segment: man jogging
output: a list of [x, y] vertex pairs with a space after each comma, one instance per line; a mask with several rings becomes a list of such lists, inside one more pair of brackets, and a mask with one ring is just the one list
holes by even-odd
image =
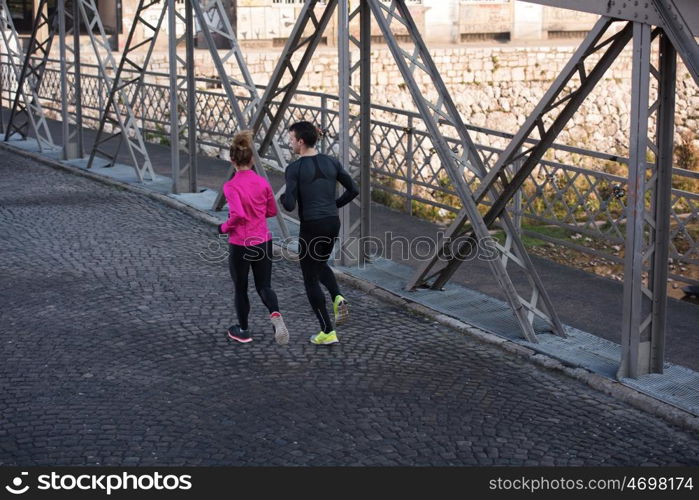
[[[320, 283], [326, 287], [332, 298], [336, 325], [347, 320], [349, 312], [348, 302], [341, 295], [337, 282], [328, 262], [340, 229], [339, 208], [347, 204], [359, 194], [358, 187], [344, 168], [336, 159], [316, 151], [314, 147], [318, 138], [317, 128], [307, 120], [293, 124], [289, 129], [290, 142], [293, 152], [300, 156], [286, 168], [286, 191], [281, 200], [286, 211], [292, 211], [298, 202], [300, 223], [299, 244], [300, 265], [309, 302], [320, 323], [321, 331], [311, 337], [311, 343], [325, 345], [339, 342], [337, 334], [329, 317]], [[336, 200], [336, 185], [337, 181], [347, 190]]]

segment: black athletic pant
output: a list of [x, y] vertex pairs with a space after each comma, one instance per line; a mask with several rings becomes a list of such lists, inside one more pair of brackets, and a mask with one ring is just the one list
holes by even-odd
[[301, 222], [300, 226], [299, 241], [300, 263], [307, 295], [310, 304], [319, 321], [321, 330], [326, 333], [332, 331], [333, 327], [326, 307], [325, 298], [319, 283], [323, 284], [328, 290], [333, 299], [341, 293], [333, 272], [329, 266], [328, 261], [340, 229], [340, 218], [335, 216], [314, 220]]
[[250, 306], [247, 292], [248, 288], [248, 277], [250, 266], [252, 269], [256, 290], [264, 304], [271, 313], [279, 310], [277, 297], [271, 286], [272, 256], [272, 240], [261, 244], [252, 246], [229, 245], [229, 269], [235, 288], [235, 306], [240, 328], [247, 331]]

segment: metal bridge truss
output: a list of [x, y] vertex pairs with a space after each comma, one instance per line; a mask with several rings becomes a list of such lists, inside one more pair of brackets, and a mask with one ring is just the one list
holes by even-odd
[[[237, 126], [236, 130], [254, 129], [251, 125], [251, 118], [255, 109], [259, 104], [259, 97], [256, 86], [248, 69], [238, 42], [228, 18], [227, 13], [220, 0], [210, 0], [204, 5], [198, 0], [190, 0], [191, 6], [194, 10], [201, 30], [205, 38], [210, 53], [235, 119]], [[228, 76], [225, 64], [234, 58], [243, 78], [241, 82]], [[213, 37], [214, 32], [229, 43], [231, 47], [223, 57], [219, 56]], [[269, 179], [261, 158], [263, 154], [261, 149], [254, 152], [253, 160], [257, 172], [267, 179]], [[281, 149], [273, 138], [270, 142], [274, 159], [280, 167], [285, 164]], [[281, 209], [278, 208], [276, 219], [284, 239], [289, 238], [289, 232]], [[233, 85], [241, 87], [247, 91], [250, 105], [246, 108], [241, 105], [241, 99], [236, 96], [233, 89]], [[214, 210], [222, 209], [224, 202], [222, 188], [214, 204]], [[226, 180], [233, 176], [233, 167], [230, 166]], [[280, 195], [283, 191], [276, 194], [277, 203]], [[171, 80], [171, 88], [175, 82]], [[259, 124], [264, 127], [266, 122]]]
[[[144, 10], [155, 4], [160, 4], [160, 0], [141, 0], [138, 4], [124, 50], [118, 66], [113, 58], [105, 36], [101, 44], [92, 36], [92, 42], [97, 53], [100, 48], [105, 57], [98, 59], [99, 72], [110, 89], [104, 110], [101, 115], [96, 138], [88, 160], [88, 168], [92, 167], [97, 154], [108, 159], [109, 166], [115, 165], [122, 143], [126, 141], [135, 170], [141, 181], [147, 173], [153, 180], [155, 175], [133, 108], [140, 96], [140, 90], [143, 84], [143, 77], [152, 53], [154, 43], [163, 21], [162, 13], [153, 26], [143, 18]], [[137, 27], [145, 26], [151, 29], [153, 33], [138, 44], [133, 43]], [[132, 52], [147, 45], [147, 51], [142, 64], [132, 58]], [[123, 80], [124, 71], [127, 65], [134, 72], [129, 80]], [[110, 71], [114, 71], [114, 77], [104, 78]], [[94, 3], [90, 0], [88, 8], [93, 7]], [[116, 147], [108, 145], [118, 141]], [[100, 18], [95, 10], [95, 18]]]
[[[197, 130], [194, 43], [194, 21], [196, 20], [204, 36], [235, 119], [237, 131], [247, 129], [252, 111], [241, 106], [240, 100], [234, 92], [233, 86], [247, 90], [251, 98], [251, 107], [259, 100], [256, 87], [248, 70], [224, 8], [220, 0], [211, 0], [204, 2], [197, 0], [186, 0], [184, 12], [178, 11], [174, 0], [140, 0], [136, 13], [108, 99], [106, 111], [101, 116], [98, 137], [91, 155], [90, 164], [101, 145], [116, 138], [129, 140], [123, 129], [104, 137], [105, 124], [110, 120], [113, 128], [116, 124], [109, 112], [122, 95], [132, 95], [130, 109], [143, 97], [141, 92], [153, 49], [166, 14], [168, 18], [168, 37], [170, 93], [169, 111], [170, 123], [170, 138], [173, 193], [197, 191]], [[225, 64], [234, 57], [243, 75], [243, 82], [228, 77]], [[228, 42], [232, 48], [221, 58], [213, 39], [213, 32]], [[155, 4], [162, 5], [158, 20], [154, 25], [147, 21], [143, 13]], [[153, 33], [141, 42], [135, 43], [135, 32], [146, 27]], [[288, 229], [280, 210], [277, 219], [283, 235], [288, 237]], [[146, 55], [140, 63], [132, 54], [146, 45]], [[256, 170], [266, 178], [267, 174], [257, 153], [254, 164], [261, 166]], [[274, 147], [279, 165], [284, 164], [280, 148], [275, 143]], [[118, 146], [110, 155], [106, 150], [99, 153], [109, 155], [113, 164], [120, 148]], [[225, 202], [221, 190], [215, 204], [219, 210]], [[130, 73], [135, 76], [127, 81], [121, 80], [127, 65]], [[183, 42], [185, 49], [183, 57], [176, 47]], [[180, 22], [184, 27], [184, 32], [178, 36], [177, 29]], [[187, 189], [182, 189], [183, 177], [187, 179]], [[232, 166], [226, 179], [233, 176]], [[117, 119], [123, 119], [117, 111]]]
[[[473, 200], [471, 188], [463, 170], [468, 169], [473, 175], [469, 176], [472, 183], [486, 174], [484, 165], [469, 135], [404, 2], [395, 0], [388, 5], [374, 0], [368, 0], [360, 3], [361, 12], [355, 10], [350, 17], [364, 13], [368, 25], [369, 10], [377, 22], [426, 125], [440, 161], [464, 204], [464, 211], [474, 223], [477, 243], [491, 238]], [[565, 337], [564, 330], [516, 231], [509, 217], [504, 216], [507, 238], [505, 245], [497, 245], [503, 256], [488, 261], [514, 312], [526, 339], [537, 342], [533, 324], [535, 316], [544, 319], [552, 332]], [[305, 5], [289, 38], [265, 94], [253, 124], [258, 125], [266, 114], [272, 123], [262, 141], [261, 153], [272, 138], [314, 52], [337, 2], [329, 0], [319, 20], [314, 11], [317, 2], [309, 1]], [[340, 52], [340, 89], [350, 93], [350, 73], [357, 69], [349, 62], [349, 33], [346, 33]], [[506, 269], [507, 261], [515, 262], [525, 271], [531, 287], [530, 295], [525, 300], [516, 289]], [[437, 102], [430, 102], [420, 90], [416, 81], [415, 71], [422, 71], [429, 78], [438, 94]], [[343, 140], [348, 142], [352, 124], [348, 112], [349, 96], [341, 94], [341, 125], [345, 127]], [[391, 24], [407, 29], [414, 50], [411, 54], [399, 46]], [[358, 96], [360, 101], [360, 116], [366, 120], [358, 125], [366, 134], [369, 130], [368, 109], [370, 104], [369, 96]], [[460, 138], [461, 154], [449, 147], [444, 137], [447, 128]], [[352, 40], [364, 56], [364, 63], [368, 70], [369, 38], [360, 36], [361, 40]], [[340, 30], [346, 29], [348, 19], [346, 15], [347, 7], [343, 1], [340, 14]], [[363, 181], [364, 204], [368, 206], [367, 183]], [[349, 155], [349, 143], [340, 149], [346, 160]], [[303, 38], [309, 24], [313, 29], [311, 35]], [[303, 53], [295, 65], [294, 56], [298, 51]], [[281, 101], [274, 109], [272, 103], [278, 96]], [[369, 218], [362, 212], [360, 224]], [[370, 234], [365, 224], [362, 235]], [[369, 71], [365, 71], [361, 78], [367, 78]], [[367, 255], [360, 255], [360, 261], [365, 260]], [[362, 105], [367, 112], [362, 113]], [[366, 171], [364, 179], [369, 179]]]
[[[251, 106], [255, 106], [259, 99], [257, 91], [224, 8], [220, 0], [211, 0], [204, 2], [197, 0], [186, 0], [184, 12], [178, 11], [174, 0], [140, 0], [109, 97], [106, 111], [101, 115], [98, 138], [91, 156], [91, 162], [100, 145], [117, 137], [128, 140], [128, 136], [120, 130], [110, 136], [103, 138], [105, 125], [111, 118], [109, 112], [122, 95], [132, 94], [131, 108], [143, 97], [141, 92], [151, 56], [166, 13], [168, 17], [168, 36], [170, 95], [169, 106], [170, 138], [173, 193], [197, 191], [197, 130], [195, 70], [194, 51], [194, 24], [195, 18], [205, 38], [229, 105], [234, 116], [237, 130], [246, 130], [253, 110], [244, 108], [233, 90], [234, 86], [245, 89], [249, 93]], [[243, 76], [243, 82], [228, 77], [225, 64], [234, 57]], [[156, 4], [163, 5], [155, 25], [150, 24], [143, 15], [145, 11]], [[219, 53], [213, 38], [214, 33], [226, 40], [232, 47], [222, 58]], [[152, 34], [140, 43], [135, 42], [135, 33], [144, 27], [152, 30]], [[284, 238], [290, 234], [280, 209], [276, 217]], [[131, 54], [144, 46], [148, 47], [146, 55], [139, 64]], [[257, 172], [267, 178], [267, 174], [257, 152], [254, 157]], [[278, 165], [283, 165], [283, 158], [280, 148], [274, 143], [273, 147]], [[218, 210], [225, 202], [221, 189], [215, 203]], [[129, 73], [135, 76], [127, 81], [122, 81], [122, 75], [128, 64]], [[180, 22], [184, 27], [184, 31], [179, 37], [176, 31]], [[184, 58], [177, 48], [184, 41]], [[182, 190], [182, 181], [186, 176], [187, 188]], [[233, 171], [231, 166], [226, 179], [232, 178]], [[114, 162], [119, 148], [110, 156]], [[117, 111], [117, 119], [123, 119]]]
[[[54, 144], [38, 94], [56, 28], [56, 16], [55, 11], [49, 16], [47, 12], [47, 0], [40, 0], [27, 53], [22, 54], [22, 45], [10, 16], [6, 0], [1, 0], [2, 13], [1, 17], [3, 42], [7, 51], [9, 63], [17, 82], [17, 86], [4, 139], [6, 142], [13, 134], [18, 134], [25, 138], [29, 135], [29, 127], [34, 132], [40, 151], [54, 149]], [[37, 34], [48, 29], [50, 35], [44, 40], [39, 43]]]
[[[101, 21], [95, 0], [59, 0], [49, 17], [46, 13], [48, 0], [41, 0], [29, 44], [29, 50], [23, 58], [23, 69], [17, 73], [18, 87], [5, 138], [7, 140], [14, 131], [26, 136], [26, 124], [19, 116], [28, 116], [41, 148], [54, 146], [43, 111], [38, 101], [37, 92], [41, 82], [52, 43], [58, 31], [60, 42], [62, 86], [63, 159], [82, 157], [82, 115], [80, 99], [81, 90], [80, 75], [80, 46], [79, 33], [75, 29], [81, 22], [85, 25], [97, 60], [100, 77], [110, 88], [121, 89], [120, 80], [113, 75], [118, 72], [108, 39]], [[143, 180], [145, 175], [154, 180], [154, 174], [144, 141], [131, 106], [122, 90], [117, 90], [118, 99], [114, 99], [110, 104], [115, 110], [116, 119], [111, 119], [112, 123], [125, 137], [139, 180]], [[19, 40], [10, 21], [11, 39], [5, 39], [5, 45], [19, 47]], [[48, 34], [43, 41], [39, 41], [40, 33], [48, 26]], [[73, 35], [73, 47], [69, 48], [67, 42], [70, 31]], [[67, 81], [72, 66], [73, 73], [73, 87]], [[88, 162], [88, 167], [93, 164], [94, 150]], [[25, 80], [32, 98], [26, 94]], [[68, 52], [72, 52], [72, 57], [68, 57]], [[114, 162], [115, 152], [110, 163]], [[5, 11], [7, 3], [3, 0]]]
[[[79, 35], [80, 15], [78, 0], [58, 0], [57, 11], [59, 26], [61, 91], [62, 104], [61, 111], [63, 144], [62, 153], [63, 160], [78, 159], [83, 157], [82, 112], [82, 90], [80, 56], [80, 39]], [[68, 43], [72, 39], [73, 44]]]
[[[343, 265], [364, 264], [368, 261], [363, 243], [371, 235], [371, 177], [371, 79], [371, 14], [367, 2], [362, 2], [350, 12], [349, 0], [338, 0], [338, 45], [339, 130], [335, 137], [335, 141], [329, 141], [330, 151], [336, 145], [341, 163], [348, 169], [353, 178], [359, 178], [360, 196], [340, 209], [341, 231], [339, 236], [340, 250], [339, 262]], [[357, 18], [359, 25], [359, 38], [350, 31], [350, 25]], [[353, 220], [352, 213], [352, 205], [359, 205], [359, 217]], [[356, 47], [359, 60], [353, 64], [352, 58], [353, 54], [352, 47]], [[359, 227], [359, 240], [353, 240], [352, 236], [356, 231]]]
[[[654, 0], [654, 5], [662, 20], [653, 33], [659, 40], [660, 63], [656, 66], [650, 64], [651, 25], [635, 21], [630, 22], [619, 32], [604, 38], [614, 19], [604, 16], [600, 19], [549, 90], [500, 156], [494, 167], [482, 178], [473, 196], [474, 203], [480, 203], [489, 195], [496, 194], [483, 219], [485, 226], [490, 227], [501, 217], [506, 217], [508, 204], [537, 166], [543, 155], [624, 47], [633, 39], [633, 79], [629, 174], [629, 204], [626, 217], [625, 279], [622, 336], [622, 362], [617, 376], [635, 377], [647, 372], [662, 372], [666, 318], [667, 291], [666, 286], [670, 220], [670, 204], [676, 68], [676, 52], [680, 53], [696, 82], [699, 61], [697, 45], [672, 0]], [[433, 289], [442, 286], [453, 274], [461, 262], [451, 256], [446, 264], [431, 275], [427, 274], [436, 264], [436, 257], [419, 271], [410, 283], [415, 286], [434, 276]], [[465, 224], [469, 214], [462, 212], [453, 223], [450, 232], [457, 234]], [[657, 82], [658, 98], [649, 105], [651, 75]], [[657, 125], [655, 139], [649, 137], [648, 119], [653, 115]], [[652, 210], [648, 214], [644, 206], [647, 192], [652, 201]], [[532, 147], [524, 148], [533, 138], [537, 141]], [[509, 169], [520, 161], [514, 175]], [[475, 227], [466, 232], [475, 233]]]
[[[472, 248], [472, 243], [479, 246], [488, 240], [498, 249], [498, 255], [488, 261], [494, 276], [504, 293], [515, 314], [525, 338], [532, 342], [538, 342], [534, 327], [534, 319], [538, 317], [544, 320], [551, 331], [565, 337], [564, 329], [557, 316], [538, 275], [508, 214], [503, 214], [502, 220], [506, 238], [503, 245], [493, 240], [474, 200], [473, 191], [479, 180], [486, 175], [486, 168], [443, 82], [426, 46], [423, 42], [404, 2], [395, 1], [388, 5], [375, 1], [370, 3], [378, 23], [429, 132], [436, 152], [463, 204], [462, 217], [470, 221], [472, 237], [464, 241], [454, 230], [446, 235], [450, 240], [442, 240], [442, 248], [450, 255], [440, 255], [437, 259], [451, 259], [462, 262], [464, 258], [463, 247]], [[400, 47], [391, 33], [391, 23], [406, 27], [415, 49], [411, 53]], [[436, 89], [438, 98], [436, 102], [430, 102], [417, 85], [415, 75], [419, 70], [428, 76]], [[530, 289], [523, 291], [516, 289], [507, 268], [510, 263], [517, 265], [526, 275]], [[451, 148], [444, 139], [445, 131], [460, 139], [459, 147]], [[443, 281], [436, 286], [441, 288]]]
[[[162, 12], [168, 11], [168, 50], [170, 65], [169, 69], [170, 83], [170, 134], [172, 181], [172, 193], [180, 193], [183, 177], [188, 180], [188, 192], [197, 192], [197, 142], [196, 91], [195, 76], [193, 15], [190, 0], [186, 0], [184, 15], [176, 10], [174, 0], [167, 0]], [[185, 26], [184, 32], [181, 36], [177, 36], [177, 23], [179, 19]], [[183, 58], [176, 48], [183, 41], [185, 45], [185, 53]], [[182, 162], [182, 152], [185, 152], [185, 163]], [[184, 119], [179, 118], [184, 114]], [[181, 108], [184, 113], [180, 113]], [[182, 141], [183, 136], [186, 140]]]
[[[361, 190], [359, 198], [340, 210], [341, 225], [339, 261], [343, 266], [367, 262], [367, 256], [361, 241], [370, 234], [370, 165], [371, 161], [370, 140], [370, 73], [370, 30], [371, 14], [368, 4], [364, 2], [350, 12], [349, 0], [328, 0], [324, 7], [318, 0], [306, 1], [289, 37], [252, 121], [253, 130], [260, 139], [260, 154], [264, 154], [273, 141], [296, 90], [335, 11], [338, 6], [338, 23], [339, 123], [335, 134], [320, 123], [325, 148], [338, 151], [340, 160], [354, 178], [359, 177]], [[359, 37], [350, 33], [350, 24], [356, 19], [359, 24]], [[353, 47], [358, 49], [359, 61], [352, 63]], [[353, 221], [353, 206], [359, 206], [359, 217]], [[359, 240], [351, 238], [359, 227]], [[351, 113], [358, 106], [359, 113]], [[321, 10], [319, 18], [315, 9]]]

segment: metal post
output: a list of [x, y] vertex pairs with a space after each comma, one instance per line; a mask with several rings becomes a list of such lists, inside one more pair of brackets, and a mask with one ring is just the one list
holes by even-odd
[[662, 20], [664, 33], [672, 42], [674, 49], [679, 50], [679, 54], [693, 78], [696, 84], [699, 85], [699, 47], [687, 22], [690, 16], [697, 14], [696, 2], [688, 2], [684, 5], [685, 11], [678, 9], [673, 0], [652, 0], [656, 11]]
[[[183, 14], [177, 11], [177, 6], [173, 0], [168, 0], [168, 9], [170, 77], [170, 137], [172, 180], [172, 193], [179, 193], [183, 191], [182, 183], [185, 171], [187, 175], [187, 187], [184, 191], [197, 192], [197, 145], [196, 141], [197, 131], [196, 98], [194, 47], [194, 27], [191, 0], [186, 0]], [[178, 37], [176, 32], [178, 19], [184, 23], [185, 29], [183, 36]], [[183, 39], [185, 44], [185, 54], [184, 58], [179, 55], [177, 46]], [[186, 128], [186, 148], [179, 144]], [[186, 149], [187, 163], [183, 165], [182, 149]], [[182, 68], [185, 68], [185, 78], [178, 76]], [[185, 102], [181, 103], [181, 95], [183, 91], [186, 96]]]
[[197, 142], [197, 124], [196, 101], [195, 63], [194, 52], [194, 28], [193, 13], [191, 4], [191, 0], [185, 0], [186, 58], [188, 62], [187, 67], [187, 116], [189, 167], [189, 191], [195, 193], [198, 189], [197, 181], [198, 167]]
[[58, 9], [59, 31], [60, 69], [61, 104], [62, 132], [62, 144], [63, 144], [61, 156], [63, 160], [71, 159], [71, 151], [69, 121], [69, 93], [70, 89], [68, 84], [67, 57], [66, 30], [66, 17], [65, 0], [58, 0], [57, 9]]
[[667, 285], [671, 203], [675, 98], [676, 70], [676, 51], [667, 35], [663, 32], [660, 37], [660, 63], [658, 95], [659, 106], [657, 117], [657, 179], [653, 197], [655, 220], [653, 264], [649, 275], [650, 287], [653, 292], [652, 315], [650, 372], [663, 373], [665, 342], [665, 332], [667, 316]]
[[74, 131], [71, 132], [74, 138], [75, 150], [75, 158], [82, 158], [84, 154], [83, 122], [82, 99], [82, 72], [80, 58], [81, 54], [80, 31], [80, 7], [77, 0], [72, 0], [72, 11], [71, 15], [72, 19], [73, 48], [74, 98], [75, 115], [74, 122]]
[[[5, 129], [4, 118], [3, 105], [4, 83], [5, 67], [4, 60], [4, 56], [0, 56], [0, 133], [4, 134]], [[2, 29], [1, 25], [0, 29]]]
[[406, 156], [406, 172], [407, 182], [406, 193], [407, 197], [406, 206], [406, 212], [412, 216], [413, 179], [414, 147], [414, 119], [411, 114], [408, 118], [407, 126], [405, 132], [407, 137]]
[[327, 96], [322, 94], [321, 99], [321, 129], [323, 132], [322, 136], [321, 136], [319, 152], [327, 155], [327, 137], [329, 125], [328, 124], [328, 111], [327, 107], [328, 103]]
[[[361, 1], [360, 6], [360, 118], [360, 235], [361, 241], [366, 241], [371, 234], [371, 93], [371, 11], [367, 1]], [[368, 256], [364, 253], [365, 245], [359, 244], [359, 264], [365, 264]]]
[[[521, 187], [516, 192], [513, 198], [513, 205], [512, 209], [513, 215], [513, 224], [516, 231], [521, 237], [522, 231], [522, 188]], [[523, 166], [524, 159], [521, 155], [521, 147], [517, 152], [518, 159], [512, 163], [512, 175], [514, 176]]]
[[633, 56], [629, 171], [628, 188], [628, 195], [625, 255], [621, 351], [621, 363], [617, 376], [635, 378], [649, 370], [647, 363], [643, 363], [643, 358], [647, 358], [640, 353], [642, 347], [647, 351], [650, 347], [648, 339], [642, 341], [641, 321], [645, 300], [642, 292], [644, 235], [646, 155], [647, 151], [651, 35], [649, 25], [633, 22]]
[[[146, 87], [145, 82], [145, 76], [144, 74], [143, 84], [139, 86], [135, 94], [135, 95], [140, 94], [139, 98], [138, 103], [133, 103], [139, 105], [140, 113], [140, 118], [141, 128], [146, 129], [147, 115]], [[134, 106], [134, 116], [136, 116], [136, 106]], [[122, 146], [120, 144], [119, 148]]]
[[178, 70], [177, 43], [178, 39], [176, 31], [176, 4], [175, 0], [167, 0], [168, 18], [168, 41], [169, 73], [169, 83], [170, 137], [171, 161], [172, 185], [172, 192], [176, 194], [180, 193], [180, 164], [181, 160], [180, 156], [179, 135], [180, 129], [178, 107]]
[[[66, 8], [66, 0], [58, 0], [59, 41], [60, 49], [61, 96], [62, 140], [62, 159], [66, 160], [78, 158], [82, 158], [82, 121], [80, 69], [79, 56], [79, 31], [76, 31], [75, 13], [79, 11], [77, 7], [77, 2], [73, 2], [73, 8], [70, 14]], [[68, 82], [69, 69], [72, 65], [73, 71], [73, 80], [72, 85]], [[68, 42], [69, 32], [73, 34], [73, 46], [69, 48]], [[71, 26], [69, 31], [67, 24], [67, 18], [71, 19]], [[68, 52], [73, 52], [72, 59], [68, 57]], [[74, 107], [74, 115], [69, 109]]]
[[[4, 82], [6, 72], [5, 67], [5, 61], [6, 53], [9, 57], [9, 51], [4, 45], [4, 41], [0, 39], [0, 44], [2, 44], [3, 49], [0, 53], [0, 134], [4, 134], [5, 130], [5, 122], [3, 109], [4, 97], [4, 91], [5, 87]], [[2, 4], [0, 4], [0, 17], [4, 17], [5, 13], [3, 9]], [[0, 22], [0, 30], [4, 30], [4, 22]]]
[[[6, 142], [15, 133], [19, 133], [22, 137], [27, 138], [29, 127], [34, 132], [40, 151], [54, 148], [53, 141], [38, 94], [55, 32], [53, 25], [56, 13], [52, 14], [50, 18], [43, 14], [45, 10], [46, 0], [41, 0], [33, 26], [32, 34], [26, 54], [22, 54], [22, 46], [14, 26], [6, 1], [2, 0], [2, 6], [5, 13], [2, 20], [2, 35], [13, 72], [17, 82], [11, 109], [5, 133]], [[41, 43], [38, 40], [38, 34], [47, 25], [51, 27], [49, 37]], [[41, 62], [37, 63], [35, 59], [35, 54], [39, 54]]]
[[[349, 107], [349, 98], [351, 79], [351, 64], [349, 46], [349, 9], [348, 0], [338, 0], [338, 78], [339, 100], [339, 161], [346, 169], [350, 170], [350, 131], [351, 123]], [[350, 203], [339, 209], [341, 228], [339, 236], [339, 248], [345, 250], [351, 235], [351, 228]], [[340, 251], [340, 264], [347, 266], [355, 263], [349, 260], [347, 251]]]

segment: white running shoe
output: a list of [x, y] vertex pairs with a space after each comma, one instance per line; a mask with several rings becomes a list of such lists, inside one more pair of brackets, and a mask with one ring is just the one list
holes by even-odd
[[270, 315], [270, 319], [272, 323], [275, 334], [275, 341], [280, 345], [284, 345], [288, 344], [289, 340], [289, 333], [282, 316], [279, 312], [275, 312]]

